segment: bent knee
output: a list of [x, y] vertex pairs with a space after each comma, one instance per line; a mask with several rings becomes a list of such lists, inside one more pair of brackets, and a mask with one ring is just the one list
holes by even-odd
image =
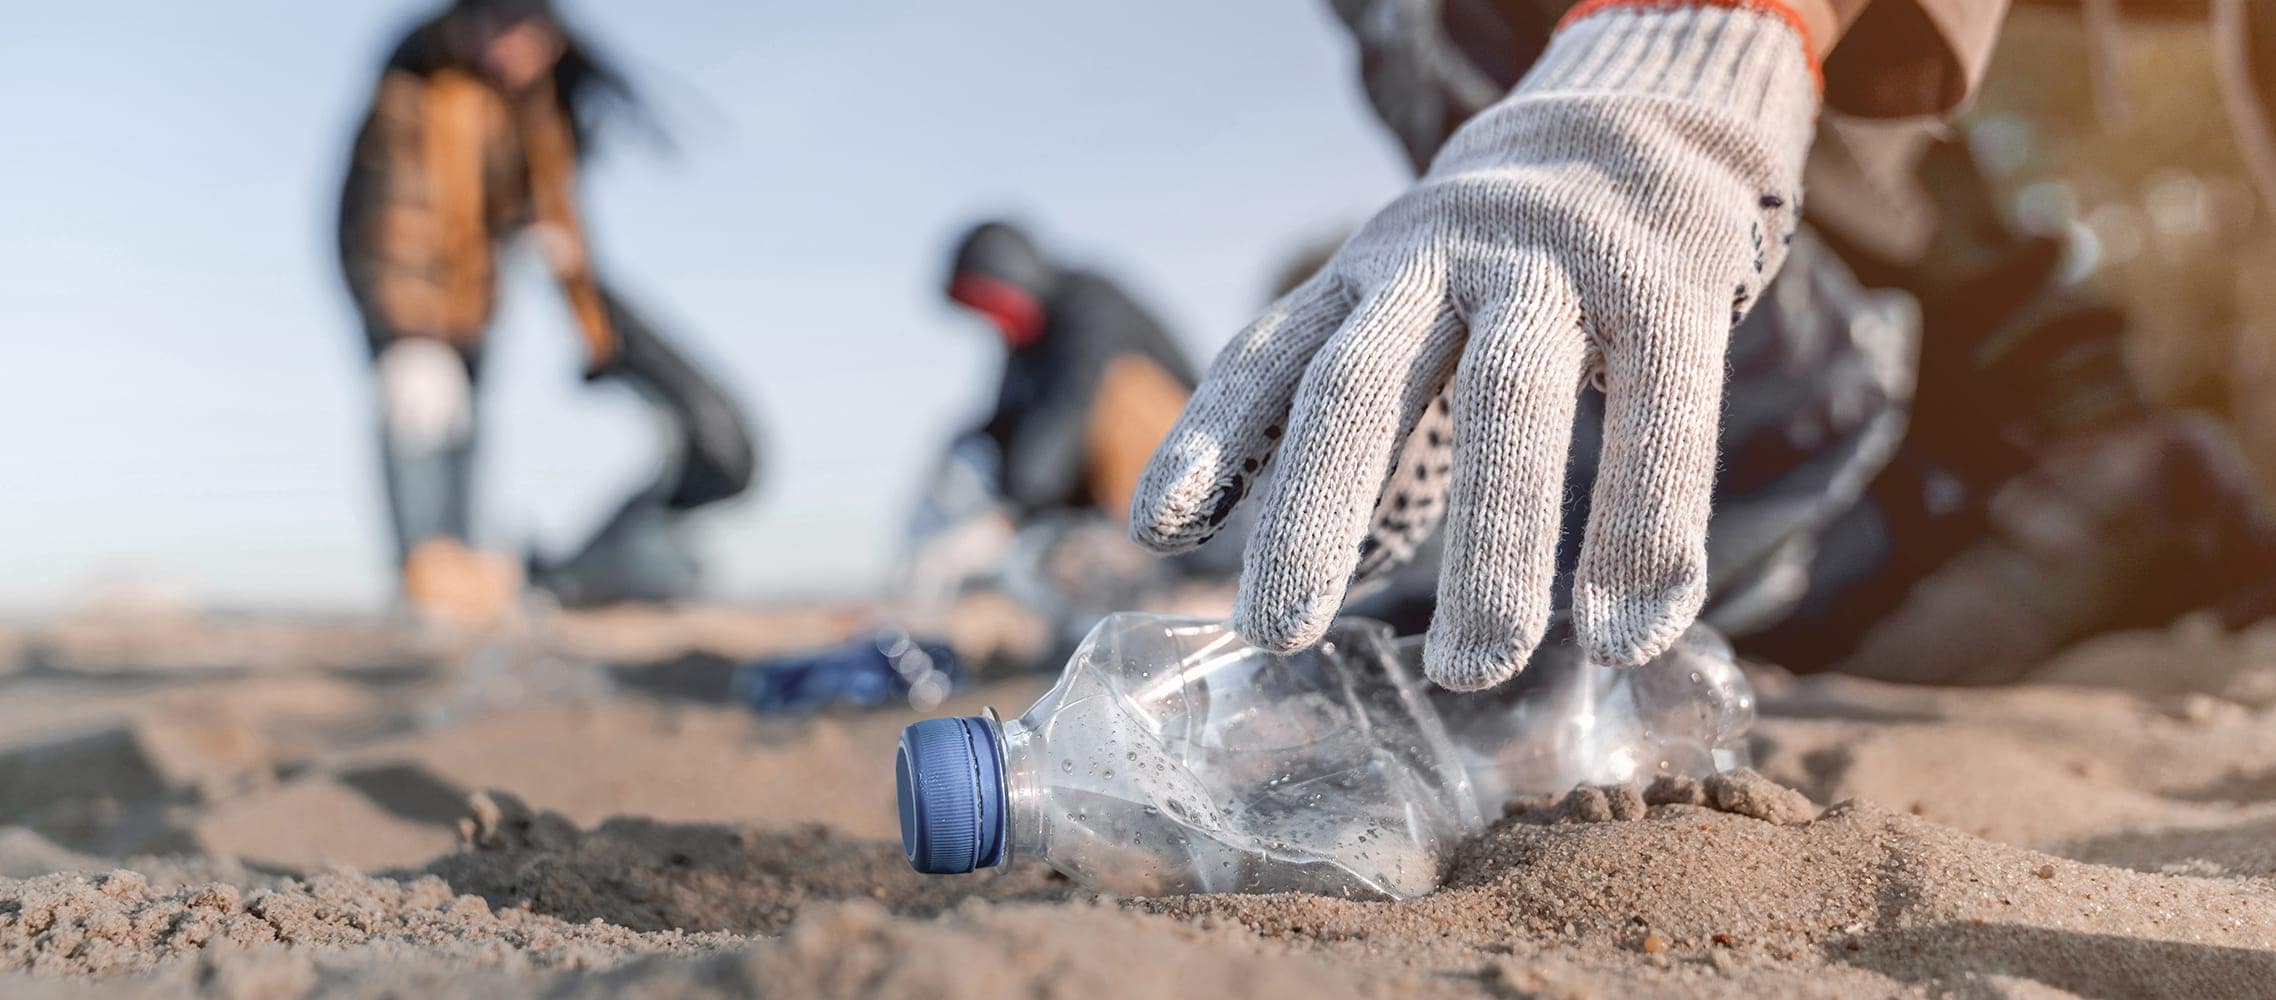
[[474, 430], [473, 384], [465, 361], [456, 349], [441, 341], [427, 338], [403, 338], [385, 347], [374, 361], [382, 424], [390, 449], [404, 454], [424, 454], [454, 449], [470, 441]]

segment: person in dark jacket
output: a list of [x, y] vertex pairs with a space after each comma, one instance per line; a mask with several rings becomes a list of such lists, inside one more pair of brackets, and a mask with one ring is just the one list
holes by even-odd
[[[1966, 143], [1939, 136], [1934, 118], [1866, 129], [1860, 119], [1948, 112], [1982, 79], [2005, 0], [1878, 0], [1825, 71], [1826, 103], [1806, 170], [1809, 195], [1790, 264], [1732, 335], [1704, 618], [1728, 632], [1740, 651], [1803, 672], [1828, 670], [1918, 682], [1991, 682], [2009, 679], [2070, 642], [2117, 629], [2159, 626], [2190, 610], [2213, 609], [2234, 626], [2276, 615], [2276, 513], [2255, 491], [2234, 435], [2210, 416], [2160, 411], [2145, 400], [2124, 362], [2125, 311], [2059, 275], [2065, 243], [2012, 227]], [[1464, 121], [1519, 84], [1577, 0], [1333, 0], [1358, 45], [1361, 79], [1378, 116], [1420, 171]], [[2213, 4], [2232, 13], [2216, 34], [2238, 53], [2225, 110], [2248, 149], [2269, 132], [2276, 101], [2276, 18], [2264, 4]], [[1435, 548], [1378, 533], [1418, 557], [1352, 608], [1419, 632], [1437, 609]], [[1577, 506], [1589, 503], [1603, 396], [1585, 392], [1564, 494]], [[2121, 0], [2127, 17], [2203, 17], [2205, 3]], [[1560, 551], [1560, 594], [1578, 556], [1570, 537]], [[2081, 8], [2077, 0], [2019, 0], [2025, 6]], [[1371, 548], [1361, 573], [1396, 562]], [[1873, 303], [1893, 294], [1908, 302], [1894, 314]], [[1854, 15], [1861, 0], [1834, 0]]]
[[473, 392], [496, 299], [499, 249], [511, 238], [530, 236], [559, 282], [584, 349], [587, 379], [622, 381], [651, 401], [677, 427], [676, 444], [657, 479], [626, 500], [589, 542], [558, 564], [532, 559], [531, 577], [570, 604], [678, 597], [693, 583], [695, 565], [671, 533], [680, 513], [742, 493], [753, 479], [755, 461], [744, 416], [730, 398], [598, 278], [576, 203], [578, 169], [603, 112], [637, 107], [630, 88], [555, 11], [549, 0], [458, 0], [411, 29], [387, 59], [370, 109], [357, 135], [341, 199], [338, 234], [343, 271], [373, 357], [380, 395], [383, 462], [403, 596], [417, 610], [479, 621], [496, 615], [519, 592], [524, 569], [502, 553], [481, 551], [472, 540], [470, 482], [476, 434]]
[[974, 226], [958, 243], [946, 291], [952, 300], [986, 318], [1000, 333], [1006, 354], [995, 409], [980, 430], [998, 451], [1000, 495], [1018, 517], [1054, 509], [1094, 509], [1123, 517], [1139, 472], [1196, 384], [1193, 367], [1157, 321], [1116, 284], [1100, 275], [1051, 263], [1024, 232], [1007, 222], [991, 221]]

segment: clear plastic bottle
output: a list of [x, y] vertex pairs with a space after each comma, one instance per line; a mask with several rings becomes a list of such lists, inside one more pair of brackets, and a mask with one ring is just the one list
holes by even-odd
[[[904, 731], [896, 767], [904, 848], [917, 871], [953, 874], [1035, 858], [1096, 889], [1132, 895], [1291, 891], [1403, 899], [1433, 890], [1455, 845], [1484, 827], [1511, 793], [1564, 787], [1605, 774], [1604, 757], [1625, 749], [1638, 766], [1700, 773], [1737, 762], [1729, 753], [1747, 722], [1729, 715], [1735, 701], [1751, 720], [1751, 697], [1730, 661], [1685, 663], [1678, 685], [1656, 681], [1674, 655], [1626, 672], [1558, 663], [1575, 678], [1483, 697], [1435, 691], [1416, 672], [1415, 654], [1380, 623], [1346, 618], [1314, 649], [1278, 655], [1249, 647], [1221, 623], [1120, 613], [1100, 622], [1073, 657], [1058, 685], [1015, 721], [988, 716], [927, 720]], [[1695, 710], [1657, 711], [1669, 693]], [[1690, 642], [1685, 656], [1713, 654]]]

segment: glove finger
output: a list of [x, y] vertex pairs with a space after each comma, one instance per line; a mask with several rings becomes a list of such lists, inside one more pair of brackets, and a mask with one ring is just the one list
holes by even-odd
[[1673, 282], [1657, 286], [1653, 295], [1628, 295], [1624, 305], [1597, 314], [1626, 336], [1607, 349], [1603, 451], [1572, 597], [1574, 624], [1584, 646], [1594, 661], [1614, 665], [1640, 664], [1668, 649], [1694, 620], [1705, 599], [1707, 579], [1705, 540], [1715, 476], [1728, 330], [1728, 308], [1711, 285], [1681, 286]]
[[1425, 645], [1425, 675], [1452, 690], [1478, 690], [1503, 682], [1521, 670], [1543, 637], [1550, 619], [1565, 475], [1580, 382], [1588, 348], [1570, 286], [1558, 272], [1542, 268], [1515, 282], [1511, 298], [1480, 309], [1453, 385], [1453, 468], [1447, 501], [1445, 553], [1438, 585], [1438, 604]]
[[1144, 470], [1130, 502], [1130, 536], [1141, 545], [1163, 554], [1190, 550], [1214, 537], [1251, 487], [1282, 434], [1287, 412], [1306, 363], [1341, 325], [1350, 305], [1338, 282], [1322, 273], [1279, 299], [1222, 350]]
[[1235, 629], [1251, 643], [1277, 651], [1301, 648], [1319, 639], [1340, 607], [1368, 528], [1369, 512], [1389, 473], [1402, 430], [1412, 427], [1458, 355], [1463, 332], [1438, 277], [1418, 270], [1409, 271], [1369, 295], [1303, 373], [1276, 477], [1268, 484], [1257, 527], [1249, 542], [1234, 618]]
[[1378, 496], [1367, 536], [1361, 542], [1351, 588], [1355, 593], [1363, 586], [1386, 578], [1411, 561], [1443, 520], [1452, 464], [1452, 428], [1451, 385], [1441, 389], [1403, 438], [1394, 469]]

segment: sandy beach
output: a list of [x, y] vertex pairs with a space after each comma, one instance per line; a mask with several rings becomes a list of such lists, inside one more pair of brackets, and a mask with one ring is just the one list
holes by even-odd
[[[911, 874], [895, 840], [890, 747], [912, 712], [764, 720], [722, 700], [732, 659], [828, 642], [858, 621], [858, 610], [624, 612], [559, 618], [508, 642], [468, 648], [377, 623], [256, 620], [142, 608], [94, 612], [7, 635], [0, 713], [0, 993], [19, 997], [196, 996], [1289, 996], [2249, 996], [2276, 982], [2276, 627], [2227, 634], [2203, 621], [2101, 639], [2004, 688], [1918, 688], [1760, 669], [1754, 774], [1651, 789], [1593, 789], [1512, 804], [1502, 822], [1464, 847], [1440, 892], [1401, 904], [1287, 896], [1103, 900], [1036, 864], [969, 878]], [[1031, 676], [985, 682], [939, 711], [1022, 707], [1046, 685]]]

